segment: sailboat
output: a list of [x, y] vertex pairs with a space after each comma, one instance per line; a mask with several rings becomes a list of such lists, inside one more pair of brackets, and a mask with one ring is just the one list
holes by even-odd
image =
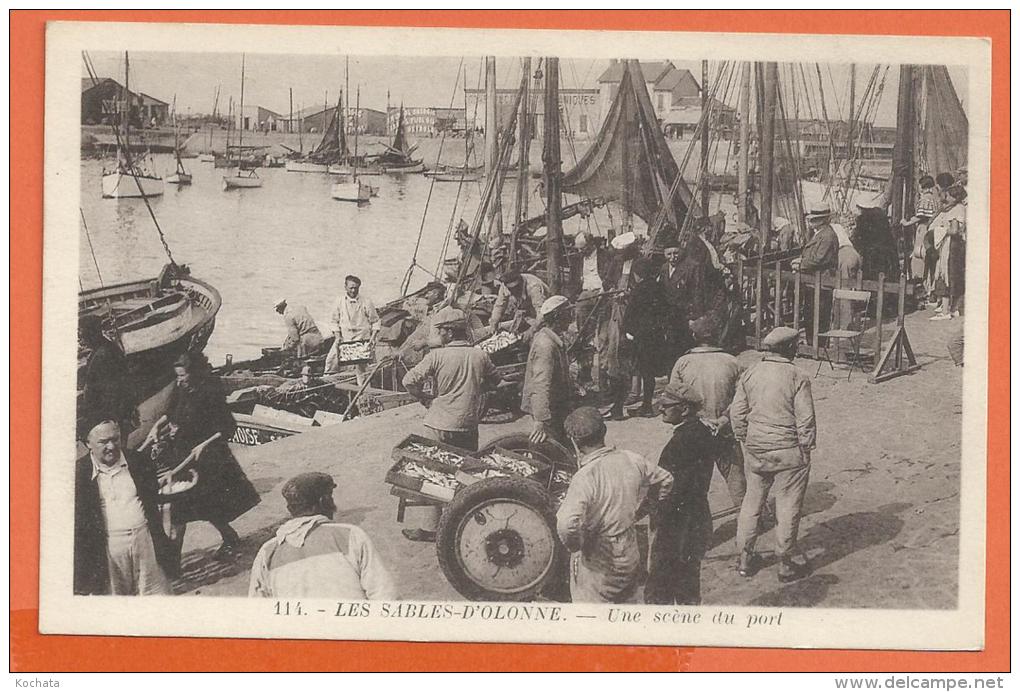
[[420, 173], [426, 170], [424, 163], [421, 159], [413, 159], [412, 155], [418, 145], [408, 145], [404, 125], [404, 119], [403, 106], [401, 105], [398, 116], [397, 128], [393, 140], [384, 153], [375, 158], [375, 162], [381, 169], [383, 173], [397, 174]]
[[237, 170], [235, 174], [223, 177], [224, 190], [239, 188], [256, 188], [262, 186], [262, 180], [258, 175], [253, 164], [247, 164], [253, 167], [246, 168], [242, 158], [244, 151], [243, 144], [244, 122], [243, 110], [244, 100], [244, 72], [245, 68], [244, 55], [242, 56], [240, 101], [239, 112], [239, 141], [237, 149], [238, 154], [237, 163]]
[[129, 79], [129, 57], [125, 51], [125, 84], [123, 92], [123, 100], [120, 105], [119, 127], [115, 129], [117, 144], [117, 168], [113, 171], [108, 172], [104, 170], [102, 177], [102, 198], [129, 198], [157, 196], [163, 194], [163, 179], [143, 169], [132, 158], [130, 152], [130, 122], [131, 116], [130, 93], [128, 89]]
[[[361, 204], [368, 203], [370, 198], [377, 190], [359, 180], [357, 166], [358, 144], [358, 127], [355, 126], [355, 151], [353, 159], [353, 169], [352, 180], [337, 182], [331, 187], [331, 197], [336, 200], [354, 202]], [[356, 112], [360, 112], [360, 88], [359, 86], [356, 101]], [[347, 121], [346, 112], [343, 121]]]
[[[323, 133], [323, 137], [317, 147], [305, 158], [287, 161], [286, 170], [290, 172], [327, 173], [330, 166], [341, 163], [348, 155], [344, 129], [341, 125], [341, 110], [342, 92], [329, 124]], [[327, 110], [324, 103], [324, 115]]]
[[179, 131], [176, 118], [176, 96], [174, 96], [174, 103], [172, 121], [174, 132], [174, 151], [176, 163], [176, 169], [175, 173], [167, 177], [167, 182], [171, 184], [184, 185], [190, 185], [192, 181], [192, 175], [185, 169], [182, 159], [179, 138]]

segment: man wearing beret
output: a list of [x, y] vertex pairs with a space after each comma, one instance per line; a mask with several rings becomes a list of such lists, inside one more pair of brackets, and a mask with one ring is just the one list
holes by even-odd
[[569, 445], [563, 426], [571, 405], [573, 388], [570, 379], [568, 357], [563, 339], [573, 320], [573, 313], [569, 302], [563, 295], [548, 297], [539, 310], [543, 326], [535, 335], [530, 346], [522, 391], [521, 410], [531, 415], [534, 423], [530, 438], [533, 443], [540, 444], [551, 437], [563, 445]]
[[154, 466], [136, 454], [122, 451], [122, 434], [118, 423], [110, 417], [99, 415], [93, 417], [87, 433], [86, 443], [89, 453], [77, 459], [75, 476], [73, 589], [76, 595], [151, 595], [172, 593], [166, 575], [174, 569], [173, 550], [164, 532], [157, 503], [158, 483]]
[[[488, 354], [468, 343], [466, 314], [462, 310], [448, 306], [437, 312], [432, 321], [443, 347], [432, 350], [413, 368], [406, 373], [403, 379], [403, 387], [427, 408], [424, 421], [427, 437], [473, 452], [478, 450], [478, 426], [485, 409], [485, 394], [499, 383], [500, 377]], [[439, 507], [416, 508], [422, 515], [420, 528], [402, 530], [408, 540], [433, 541], [441, 512]], [[427, 382], [430, 386], [428, 394], [424, 389]]]
[[662, 393], [659, 405], [663, 421], [674, 426], [672, 436], [660, 454], [659, 465], [673, 476], [672, 490], [666, 498], [658, 504], [652, 515], [651, 527], [653, 535], [649, 555], [649, 574], [645, 589], [645, 602], [651, 604], [699, 605], [701, 601], [700, 576], [701, 561], [707, 549], [712, 533], [712, 520], [708, 500], [715, 450], [715, 441], [711, 432], [697, 417], [702, 403], [700, 395], [688, 384], [670, 382]]
[[639, 569], [639, 550], [634, 525], [641, 517], [641, 507], [650, 488], [656, 487], [659, 500], [668, 496], [674, 480], [669, 472], [635, 453], [605, 445], [606, 428], [600, 413], [594, 407], [582, 407], [572, 412], [565, 421], [565, 429], [575, 447], [579, 460], [579, 470], [572, 478], [565, 497], [557, 513], [557, 533], [570, 554], [570, 589], [572, 602], [613, 603], [635, 602]]
[[758, 533], [759, 519], [771, 488], [776, 506], [776, 553], [780, 560], [779, 578], [783, 583], [806, 575], [808, 565], [794, 560], [803, 501], [808, 482], [811, 453], [816, 443], [815, 411], [812, 398], [810, 380], [793, 362], [799, 339], [799, 332], [788, 327], [777, 327], [764, 338], [763, 345], [768, 351], [761, 361], [749, 367], [739, 379], [730, 413], [730, 420], [735, 436], [743, 444], [747, 488], [738, 519], [737, 546], [740, 553], [738, 570], [742, 576], [752, 576], [756, 569], [757, 557], [754, 551]]
[[336, 509], [332, 494], [336, 484], [328, 474], [309, 472], [293, 477], [281, 489], [292, 518], [278, 529], [275, 537], [267, 541], [258, 552], [252, 567], [249, 589], [249, 597], [284, 598], [315, 597], [360, 600], [396, 600], [397, 594], [392, 578], [375, 551], [367, 534], [357, 526], [331, 522]]
[[718, 346], [714, 321], [708, 317], [703, 317], [691, 323], [691, 330], [697, 345], [677, 360], [670, 375], [669, 383], [673, 385], [684, 384], [691, 387], [699, 396], [702, 402], [701, 417], [714, 432], [715, 442], [712, 454], [716, 467], [726, 482], [729, 493], [735, 507], [741, 506], [746, 486], [742, 457], [739, 446], [733, 436], [729, 420], [729, 408], [734, 396], [741, 368], [737, 359]]

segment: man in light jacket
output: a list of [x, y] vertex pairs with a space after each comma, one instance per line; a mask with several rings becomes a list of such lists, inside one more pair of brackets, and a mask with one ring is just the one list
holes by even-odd
[[756, 569], [757, 557], [754, 550], [758, 534], [759, 519], [771, 487], [776, 502], [776, 553], [780, 559], [779, 580], [786, 583], [807, 574], [807, 565], [794, 559], [803, 501], [808, 482], [811, 453], [816, 443], [815, 412], [809, 378], [795, 366], [793, 361], [800, 333], [789, 327], [777, 327], [764, 338], [763, 344], [768, 351], [762, 360], [748, 368], [739, 379], [730, 412], [730, 422], [735, 436], [743, 445], [747, 487], [738, 520], [736, 544], [740, 553], [738, 569], [742, 576], [752, 576]]

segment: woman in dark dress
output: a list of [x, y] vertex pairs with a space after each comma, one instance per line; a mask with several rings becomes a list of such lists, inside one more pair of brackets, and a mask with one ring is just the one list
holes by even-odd
[[666, 298], [662, 285], [655, 280], [655, 269], [647, 258], [639, 258], [633, 262], [632, 273], [635, 283], [630, 292], [623, 320], [623, 328], [628, 345], [632, 352], [637, 373], [641, 379], [642, 395], [642, 405], [634, 414], [645, 417], [655, 416], [652, 406], [656, 377], [668, 373], [673, 365], [670, 340], [671, 318], [671, 307]]
[[172, 504], [172, 519], [174, 527], [174, 539], [179, 552], [182, 546], [187, 523], [194, 521], [208, 521], [219, 531], [223, 542], [216, 555], [223, 558], [236, 547], [240, 537], [229, 523], [259, 503], [260, 497], [233, 456], [227, 444], [235, 431], [236, 425], [226, 403], [221, 383], [210, 371], [208, 362], [201, 353], [185, 353], [175, 362], [176, 384], [170, 400], [167, 415], [171, 428], [176, 430], [173, 439], [174, 457], [180, 461], [196, 446], [219, 432], [222, 437], [207, 446], [192, 466], [198, 473], [199, 479], [196, 486]]

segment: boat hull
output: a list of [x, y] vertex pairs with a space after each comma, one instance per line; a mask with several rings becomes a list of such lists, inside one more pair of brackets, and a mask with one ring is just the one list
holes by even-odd
[[102, 198], [134, 198], [158, 196], [163, 194], [164, 180], [159, 177], [138, 175], [137, 177], [121, 172], [103, 174], [102, 181]]
[[425, 171], [425, 166], [423, 162], [420, 162], [409, 165], [393, 166], [382, 166], [382, 172], [388, 174], [404, 174], [421, 173]]
[[[327, 171], [330, 175], [345, 176], [349, 176], [355, 174], [355, 170], [352, 166], [344, 165], [330, 165]], [[358, 176], [374, 176], [382, 174], [382, 169], [375, 167], [359, 167], [356, 172]]]
[[224, 176], [223, 180], [224, 190], [244, 188], [258, 188], [262, 186], [262, 179], [255, 175], [238, 174], [230, 176]]
[[198, 156], [198, 160], [203, 163], [215, 163], [215, 156], [212, 154], [201, 154]]
[[[118, 344], [124, 353], [129, 376], [133, 383], [132, 402], [139, 414], [140, 425], [129, 437], [129, 442], [140, 442], [151, 426], [165, 411], [175, 379], [173, 364], [180, 355], [188, 351], [201, 351], [206, 346], [215, 326], [215, 319], [222, 302], [218, 291], [207, 283], [189, 276], [171, 280], [169, 288], [160, 288], [160, 280], [156, 279], [118, 284], [79, 293], [79, 319], [85, 315], [97, 315], [106, 319], [115, 319], [118, 324]], [[159, 319], [159, 304], [177, 293], [187, 297], [187, 306], [175, 305]], [[79, 360], [79, 378], [81, 382], [83, 364]]]
[[367, 203], [371, 195], [371, 191], [370, 187], [362, 183], [357, 181], [353, 182], [344, 182], [334, 184], [331, 189], [331, 196], [334, 200], [361, 203]]
[[310, 162], [298, 161], [287, 161], [285, 168], [287, 172], [311, 173], [327, 173], [329, 168], [327, 164], [322, 164]]
[[190, 185], [192, 182], [192, 175], [189, 173], [181, 173], [168, 176], [166, 180], [167, 184], [186, 185]]

